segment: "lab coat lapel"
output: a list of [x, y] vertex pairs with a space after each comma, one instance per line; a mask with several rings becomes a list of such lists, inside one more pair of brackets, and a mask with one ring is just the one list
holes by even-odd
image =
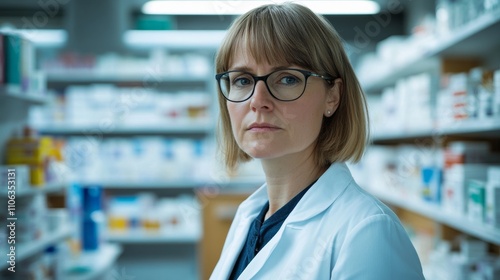
[[307, 220], [324, 211], [342, 194], [353, 179], [347, 166], [342, 163], [336, 163], [331, 165], [329, 169], [324, 173], [310, 189], [314, 191], [308, 191], [290, 214], [274, 237], [262, 249], [247, 266], [238, 279], [252, 279], [256, 273], [260, 271], [280, 241], [285, 231], [289, 231], [294, 230], [293, 234], [298, 234], [303, 228], [303, 221]]
[[221, 255], [224, 259], [219, 260], [223, 263], [220, 273], [221, 279], [226, 279], [229, 277], [232, 270], [241, 250], [247, 237], [250, 225], [268, 199], [267, 196], [266, 183], [242, 203], [238, 211], [242, 213], [236, 216], [244, 217], [241, 220], [237, 221], [237, 225], [234, 231], [229, 233], [232, 234], [231, 243], [227, 245], [227, 253]]
[[252, 260], [247, 266], [242, 273], [238, 279], [238, 280], [243, 279], [252, 279], [258, 271], [260, 271], [263, 266], [266, 262], [271, 254], [273, 252], [283, 233], [285, 226], [283, 225], [275, 235], [262, 249]]
[[244, 218], [246, 219], [241, 220], [236, 229], [234, 233], [234, 238], [230, 245], [228, 243], [228, 251], [225, 255], [224, 260], [222, 260], [223, 265], [222, 268], [221, 275], [224, 276], [223, 279], [227, 279], [229, 276], [237, 259], [242, 248], [245, 240], [247, 236], [250, 225], [252, 219], [248, 218]]

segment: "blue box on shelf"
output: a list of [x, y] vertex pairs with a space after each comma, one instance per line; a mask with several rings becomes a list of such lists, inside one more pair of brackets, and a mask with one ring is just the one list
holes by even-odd
[[85, 251], [91, 251], [98, 250], [101, 238], [101, 230], [103, 221], [102, 204], [102, 190], [101, 186], [96, 186], [83, 186], [82, 189], [82, 238], [82, 249]]

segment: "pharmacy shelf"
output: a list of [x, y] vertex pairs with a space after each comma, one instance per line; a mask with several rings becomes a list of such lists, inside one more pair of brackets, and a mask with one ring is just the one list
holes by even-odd
[[[65, 227], [60, 229], [55, 232], [46, 234], [46, 236], [38, 240], [25, 244], [20, 244], [16, 246], [16, 263], [17, 265], [22, 261], [34, 255], [43, 251], [48, 247], [68, 237], [72, 234], [73, 230], [68, 227]], [[5, 269], [8, 265], [6, 256], [5, 255], [1, 257], [5, 260], [0, 263], [0, 270]]]
[[387, 203], [410, 211], [421, 215], [448, 226], [475, 237], [500, 246], [500, 230], [490, 226], [468, 220], [466, 217], [448, 213], [439, 206], [434, 204], [421, 201], [414, 201], [410, 199], [406, 199], [394, 194], [381, 191], [369, 190], [368, 191], [383, 201]]
[[433, 69], [438, 69], [438, 63], [437, 58], [442, 57], [462, 57], [487, 58], [488, 55], [497, 50], [500, 45], [500, 36], [498, 36], [498, 30], [500, 30], [500, 12], [497, 11], [484, 15], [452, 32], [448, 36], [440, 38], [435, 44], [430, 44], [429, 48], [410, 58], [403, 64], [395, 67], [389, 71], [385, 72], [379, 72], [368, 80], [361, 82], [365, 91], [370, 92], [379, 91], [385, 87], [394, 85], [399, 79]]
[[94, 252], [83, 252], [76, 261], [71, 261], [70, 265], [67, 267], [64, 279], [67, 280], [84, 280], [107, 279], [121, 279], [120, 275], [120, 271], [113, 270], [113, 267], [123, 250], [121, 246], [117, 244], [102, 244], [98, 250]]
[[161, 126], [159, 125], [150, 126], [146, 125], [136, 126], [117, 126], [105, 129], [101, 129], [97, 126], [89, 125], [85, 126], [81, 125], [66, 125], [62, 124], [42, 126], [35, 126], [35, 129], [41, 134], [67, 136], [83, 136], [94, 137], [125, 136], [148, 135], [190, 136], [188, 137], [201, 136], [206, 136], [214, 131], [214, 127], [206, 124], [200, 124], [192, 122], [186, 122], [180, 121], [174, 124], [173, 122], [167, 123]]
[[500, 138], [500, 119], [496, 118], [490, 118], [492, 119], [470, 120], [466, 120], [449, 125], [445, 127], [434, 129], [425, 129], [403, 132], [399, 132], [373, 133], [371, 140], [374, 142], [393, 141], [400, 140], [411, 140], [419, 138], [436, 138], [444, 136], [472, 136]]
[[46, 104], [48, 100], [47, 96], [41, 95], [42, 94], [28, 93], [24, 92], [18, 87], [8, 86], [0, 87], [0, 104], [12, 104], [9, 102], [14, 102], [19, 101], [24, 102], [30, 105], [41, 105]]
[[[140, 181], [136, 182], [128, 180], [126, 181], [103, 181], [95, 182], [96, 183], [102, 186], [106, 189], [192, 189], [210, 187], [218, 187], [222, 189], [233, 188], [243, 188], [241, 189], [260, 187], [263, 183], [265, 179], [255, 179], [251, 178], [247, 179], [238, 179], [222, 181], [204, 180], [194, 180], [190, 178], [183, 179], [179, 179], [160, 181]], [[91, 184], [94, 182], [85, 182]]]
[[435, 135], [442, 135], [430, 129], [419, 129], [421, 130], [416, 130], [404, 132], [396, 132], [392, 131], [382, 132], [376, 132], [371, 135], [371, 141], [376, 143], [377, 142], [397, 140], [411, 140], [421, 138], [425, 138], [432, 137]]
[[439, 65], [439, 61], [434, 56], [427, 57], [423, 53], [419, 55], [414, 55], [410, 58], [402, 65], [391, 68], [386, 71], [379, 71], [375, 72], [369, 79], [365, 79], [361, 80], [362, 87], [365, 92], [370, 93], [380, 91], [385, 88], [390, 86], [394, 86], [397, 81], [406, 77], [420, 73], [430, 71], [434, 69], [438, 69]]
[[49, 73], [47, 76], [47, 81], [49, 85], [54, 84], [82, 84], [105, 83], [109, 83], [118, 84], [122, 83], [129, 84], [127, 83], [141, 84], [149, 88], [159, 83], [174, 84], [181, 84], [206, 83], [207, 79], [207, 75], [201, 76], [185, 75], [181, 76], [171, 75], [155, 75], [155, 70], [153, 67], [150, 69], [146, 69], [142, 72], [136, 73], [118, 73], [110, 71], [106, 72], [93, 71], [87, 70], [83, 71], [73, 70], [68, 70], [67, 72], [55, 73]]
[[[15, 193], [16, 198], [23, 197], [33, 196], [37, 194], [42, 194], [55, 193], [60, 192], [65, 190], [68, 184], [66, 183], [62, 183], [56, 182], [58, 183], [49, 183], [44, 185], [38, 186], [30, 186], [20, 189], [17, 185], [16, 187], [17, 189]], [[4, 192], [5, 194], [7, 190], [5, 187]]]
[[201, 233], [199, 229], [190, 231], [183, 230], [181, 231], [177, 230], [173, 230], [168, 232], [156, 231], [158, 232], [142, 230], [116, 231], [108, 231], [105, 235], [105, 239], [109, 242], [113, 242], [125, 244], [131, 244], [166, 243], [172, 243], [176, 244], [187, 243], [198, 243], [201, 239]]
[[450, 125], [445, 128], [440, 129], [443, 135], [467, 135], [471, 134], [479, 136], [489, 136], [500, 137], [500, 118], [491, 118], [493, 119], [469, 120], [460, 122]]

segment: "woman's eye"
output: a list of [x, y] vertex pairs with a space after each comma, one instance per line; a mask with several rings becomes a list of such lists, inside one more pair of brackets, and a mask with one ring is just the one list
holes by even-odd
[[286, 85], [291, 85], [295, 84], [299, 82], [299, 79], [295, 78], [297, 77], [291, 76], [284, 76], [286, 77], [282, 77], [279, 81], [279, 83]]
[[238, 86], [246, 86], [251, 84], [251, 80], [245, 77], [238, 77], [240, 78], [235, 78], [232, 83], [233, 85]]

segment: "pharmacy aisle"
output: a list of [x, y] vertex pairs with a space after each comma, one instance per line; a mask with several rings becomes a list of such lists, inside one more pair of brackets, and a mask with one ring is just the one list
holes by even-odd
[[[181, 15], [155, 8], [151, 13], [147, 0], [27, 1], [2, 0], [0, 4], [0, 188], [0, 221], [4, 230], [0, 230], [0, 279], [70, 280], [75, 279], [208, 279], [220, 255], [225, 238], [240, 203], [265, 181], [260, 164], [254, 160], [228, 175], [217, 152], [219, 116], [214, 64], [215, 54], [242, 1], [204, 1], [216, 6], [206, 15], [195, 14], [193, 6]], [[403, 222], [421, 259], [427, 279], [500, 279], [500, 52], [500, 0], [457, 1], [453, 0], [412, 1], [371, 0], [366, 2], [376, 10], [338, 15], [340, 8], [327, 12], [333, 1], [322, 1], [322, 11], [343, 38], [368, 102], [371, 125], [370, 144], [361, 162], [349, 166], [359, 185], [391, 207]]]

